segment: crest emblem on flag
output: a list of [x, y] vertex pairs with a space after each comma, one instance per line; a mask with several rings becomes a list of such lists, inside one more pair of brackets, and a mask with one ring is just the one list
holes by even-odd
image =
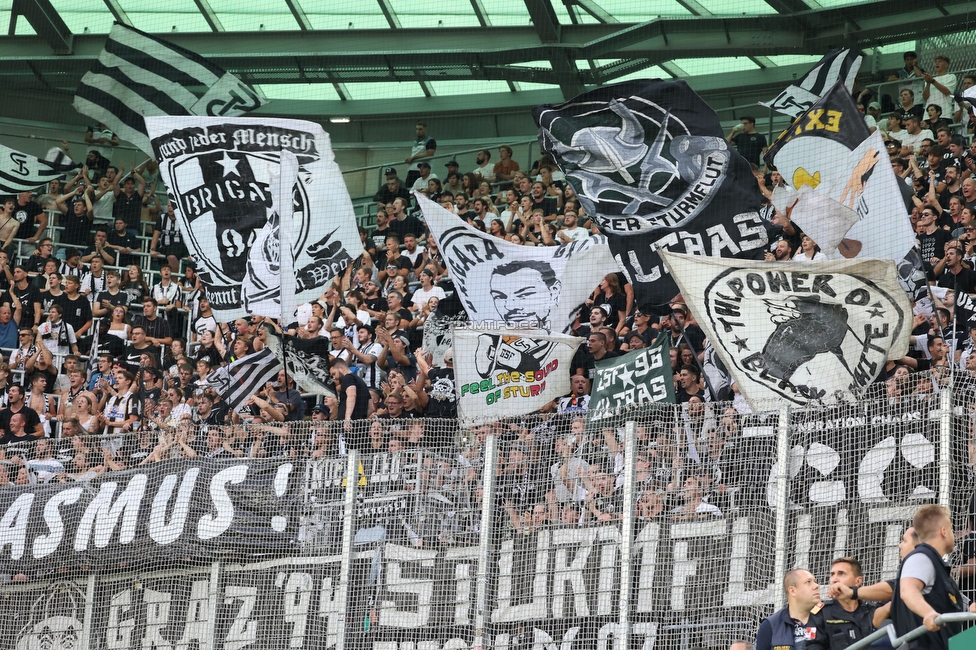
[[731, 158], [727, 143], [721, 137], [694, 134], [691, 126], [669, 109], [646, 97], [632, 96], [612, 99], [601, 106], [598, 102], [584, 101], [537, 109], [536, 119], [540, 124], [540, 142], [544, 151], [554, 154], [587, 211], [608, 231], [633, 234], [686, 225], [706, 208], [720, 188]]
[[893, 262], [880, 260], [823, 262], [814, 269], [801, 263], [743, 263], [732, 260], [705, 260], [665, 253], [665, 258], [685, 296], [701, 296], [688, 302], [693, 314], [734, 374], [744, 396], [751, 400], [780, 397], [802, 405], [812, 401], [836, 401], [840, 395], [854, 395], [874, 381], [888, 360], [899, 358], [907, 351], [906, 331], [911, 314]]

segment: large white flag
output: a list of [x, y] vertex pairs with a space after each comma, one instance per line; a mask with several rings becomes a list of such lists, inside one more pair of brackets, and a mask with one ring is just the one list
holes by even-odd
[[[332, 280], [363, 252], [351, 200], [332, 152], [329, 136], [315, 123], [300, 120], [185, 117], [146, 117], [146, 124], [165, 184], [170, 189], [178, 222], [218, 320], [225, 321], [253, 313], [278, 317], [281, 313], [281, 290], [279, 221], [288, 231], [289, 262], [293, 263], [294, 288], [287, 287], [290, 299], [301, 303], [320, 298]], [[279, 170], [282, 152], [292, 153], [299, 164], [291, 198], [281, 195], [277, 212], [272, 197], [278, 193], [278, 179], [295, 173]]]
[[892, 260], [843, 260], [814, 262], [754, 262], [663, 253], [663, 257], [695, 318], [733, 375], [743, 396], [756, 408], [763, 400], [784, 398], [795, 404], [850, 400], [877, 378], [887, 361], [906, 355], [913, 314], [906, 294], [899, 283], [896, 266]]
[[576, 350], [582, 342], [582, 338], [529, 329], [483, 329], [455, 328], [453, 335], [454, 358], [466, 360], [455, 365], [459, 420], [464, 425], [475, 425], [534, 412], [552, 400], [570, 392], [570, 366]]
[[619, 270], [604, 236], [591, 236], [583, 240], [552, 247], [534, 247], [518, 245], [479, 231], [419, 193], [415, 194], [429, 228], [436, 238], [461, 301], [472, 323], [480, 327], [529, 327], [567, 333], [580, 307], [606, 275]]

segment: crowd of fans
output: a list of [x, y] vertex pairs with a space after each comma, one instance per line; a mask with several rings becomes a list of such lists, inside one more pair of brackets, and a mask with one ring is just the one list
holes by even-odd
[[[0, 217], [0, 347], [6, 351], [7, 366], [0, 366], [0, 421], [5, 446], [38, 436], [63, 441], [75, 432], [105, 440], [142, 440], [136, 453], [131, 444], [100, 443], [81, 455], [86, 463], [110, 470], [179, 455], [214, 453], [206, 433], [194, 433], [191, 426], [225, 425], [218, 448], [235, 455], [338, 453], [348, 447], [379, 449], [446, 444], [454, 434], [390, 426], [386, 420], [456, 417], [451, 351], [442, 361], [423, 348], [424, 325], [454, 293], [447, 264], [412, 200], [410, 189], [420, 191], [479, 230], [518, 244], [550, 247], [599, 232], [554, 162], [544, 156], [522, 168], [508, 145], [476, 152], [464, 173], [456, 158], [446, 163], [442, 178], [431, 169], [438, 145], [420, 121], [403, 180], [395, 167], [385, 168], [386, 181], [376, 195], [375, 228], [359, 228], [365, 251], [318, 300], [301, 308], [295, 323], [279, 323], [263, 317], [218, 323], [199, 282], [153, 162], [112, 164], [118, 139], [101, 123], [87, 130], [85, 165], [71, 178], [54, 182], [39, 196], [26, 192], [5, 202]], [[883, 368], [877, 388], [892, 397], [931, 391], [932, 381], [912, 379], [915, 371], [946, 368], [976, 369], [976, 328], [970, 329], [968, 303], [957, 304], [953, 292], [976, 293], [973, 211], [976, 207], [976, 145], [965, 142], [973, 122], [958, 124], [971, 111], [942, 96], [957, 91], [946, 57], [937, 58], [935, 76], [923, 72], [908, 52], [897, 96], [858, 94], [868, 127], [884, 131], [894, 169], [913, 189], [916, 207], [912, 215], [932, 290], [921, 293], [915, 307], [912, 354]], [[680, 296], [662, 317], [641, 312], [624, 273], [603, 277], [574, 324], [573, 332], [587, 339], [572, 362], [572, 393], [545, 406], [543, 414], [564, 417], [587, 409], [595, 362], [649, 345], [663, 335], [670, 346], [677, 401], [695, 410], [712, 401], [732, 401], [741, 413], [748, 409], [733, 383], [716, 387], [703, 370], [707, 341]], [[301, 395], [291, 378], [283, 376], [254, 395], [243, 408], [232, 411], [205, 381], [215, 369], [263, 347], [268, 328], [329, 342], [337, 399]], [[767, 260], [822, 260], [815, 242], [767, 201], [773, 189], [787, 181], [772, 168], [761, 167], [766, 140], [755, 131], [755, 120], [746, 116], [728, 138], [755, 165], [771, 242]], [[344, 423], [328, 441], [289, 439], [279, 433], [307, 418]], [[973, 74], [962, 75], [959, 89], [974, 85]], [[368, 420], [384, 421], [383, 434], [368, 426]], [[877, 119], [882, 105], [892, 110], [885, 121]], [[927, 111], [913, 104], [912, 96], [923, 97]], [[270, 434], [258, 442], [255, 426]]]

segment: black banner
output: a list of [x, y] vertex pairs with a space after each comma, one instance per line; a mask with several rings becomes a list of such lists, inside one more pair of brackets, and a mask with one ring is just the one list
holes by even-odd
[[537, 106], [532, 113], [540, 129], [539, 139], [543, 151], [553, 156], [578, 196], [581, 204], [607, 235], [611, 250], [635, 287], [637, 306], [651, 313], [664, 313], [678, 289], [661, 263], [657, 250], [721, 257], [761, 258], [769, 239], [758, 212], [761, 197], [749, 163], [726, 143], [717, 114], [683, 81], [644, 80], [603, 87], [562, 104]]
[[0, 494], [0, 573], [23, 575], [26, 580], [47, 578], [75, 570], [112, 570], [159, 566], [162, 561], [177, 566], [223, 558], [245, 559], [286, 552], [295, 541], [299, 514], [293, 482], [294, 464], [268, 460], [226, 461], [197, 459], [167, 461], [135, 470], [112, 472], [88, 481], [4, 488]]

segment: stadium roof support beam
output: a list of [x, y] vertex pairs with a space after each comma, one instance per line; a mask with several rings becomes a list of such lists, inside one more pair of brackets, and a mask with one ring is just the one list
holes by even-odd
[[38, 35], [46, 41], [55, 54], [67, 55], [72, 53], [72, 45], [73, 35], [49, 0], [14, 0], [11, 7], [9, 29], [8, 34], [15, 35], [17, 18], [22, 15]]
[[577, 6], [601, 23], [607, 24], [616, 23], [620, 23], [617, 19], [597, 4], [591, 0], [572, 0], [566, 4], [571, 4]]
[[311, 31], [313, 28], [299, 1], [300, 0], [285, 0], [285, 2], [296, 21], [299, 27], [303, 31]]
[[207, 0], [194, 0], [195, 4], [210, 28], [212, 32], [223, 32], [225, 31], [219, 19]]
[[781, 14], [795, 14], [811, 10], [811, 6], [807, 4], [802, 0], [766, 0], [766, 3]]
[[[549, 60], [557, 82], [563, 95], [564, 99], [569, 99], [583, 92], [584, 87], [580, 79], [574, 56], [562, 48], [552, 48], [544, 58]], [[558, 44], [562, 37], [562, 27], [559, 23], [550, 0], [524, 0], [525, 5], [533, 24], [538, 40], [545, 44]]]
[[112, 14], [115, 20], [116, 21], [131, 27], [132, 23], [125, 11], [121, 6], [118, 0], [103, 0], [106, 6]]

